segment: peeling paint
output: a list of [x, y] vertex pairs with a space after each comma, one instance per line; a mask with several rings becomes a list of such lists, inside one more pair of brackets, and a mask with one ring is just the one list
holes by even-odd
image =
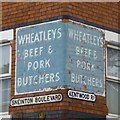
[[68, 88], [90, 92], [104, 96], [105, 91], [104, 82], [104, 54], [105, 46], [104, 37], [104, 33], [98, 29], [86, 26], [82, 24], [78, 24], [71, 22], [65, 22], [55, 21], [57, 22], [43, 24], [39, 24], [32, 26], [28, 26], [21, 28], [16, 29], [16, 87], [15, 85], [16, 91], [16, 95], [20, 94], [40, 92], [49, 91]]

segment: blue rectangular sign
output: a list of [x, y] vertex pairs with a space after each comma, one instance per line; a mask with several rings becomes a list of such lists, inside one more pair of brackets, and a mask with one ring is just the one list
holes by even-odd
[[51, 22], [45, 23], [24, 27], [18, 28], [16, 30], [16, 68], [15, 91], [15, 95], [22, 94], [40, 92], [55, 90], [66, 88], [69, 88], [82, 91], [91, 92], [102, 95], [104, 94], [104, 49], [103, 47], [104, 43], [103, 34], [100, 30], [90, 28], [79, 24], [68, 23], [64, 23], [60, 21], [55, 21]]
[[30, 26], [19, 28], [17, 29], [16, 34], [16, 94], [32, 93], [36, 92], [49, 91], [53, 89], [57, 89], [62, 88], [60, 87], [64, 85], [63, 79], [64, 80], [64, 63], [65, 57], [64, 59], [65, 47], [64, 40], [65, 36], [64, 25], [62, 22], [50, 22], [52, 23], [33, 25], [35, 26]]
[[104, 42], [104, 36], [103, 32], [97, 29], [88, 27], [88, 26], [83, 25], [79, 24], [68, 23], [67, 26], [67, 43], [66, 47], [67, 51], [66, 56], [66, 71], [67, 77], [66, 75], [66, 80], [68, 87], [69, 88], [70, 88], [81, 91], [90, 92], [101, 95], [104, 95], [104, 88], [105, 90], [104, 83], [104, 78], [105, 80], [104, 74], [105, 76], [104, 67], [104, 46], [103, 48]]

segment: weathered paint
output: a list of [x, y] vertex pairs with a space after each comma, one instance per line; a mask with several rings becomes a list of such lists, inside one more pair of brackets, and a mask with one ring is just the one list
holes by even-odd
[[104, 50], [103, 46], [104, 42], [104, 35], [102, 32], [102, 31], [79, 24], [68, 23], [67, 26], [68, 33], [67, 34], [66, 57], [66, 72], [67, 76], [66, 77], [66, 81], [68, 88], [71, 88], [77, 90], [95, 93], [96, 94], [104, 95], [104, 54]]
[[[48, 91], [58, 89], [62, 89], [66, 87], [69, 88], [81, 91], [91, 92], [102, 95], [104, 94], [104, 50], [103, 45], [104, 43], [103, 34], [101, 31], [78, 24], [68, 23], [64, 23], [59, 21], [44, 24], [40, 24], [32, 26], [22, 27], [24, 28], [18, 28], [16, 34], [17, 39], [16, 40], [16, 94], [34, 93], [37, 92]], [[90, 76], [93, 80], [88, 85], [88, 79]], [[81, 48], [87, 52], [79, 54]], [[20, 42], [21, 39], [26, 39], [27, 43]], [[31, 55], [27, 56], [27, 50], [29, 50], [29, 53], [31, 52]], [[26, 79], [20, 79], [24, 77], [33, 76]], [[79, 78], [74, 79], [74, 75], [79, 76]], [[80, 79], [80, 74], [84, 79], [84, 81]], [[47, 64], [43, 65], [43, 60]], [[24, 80], [24, 85], [20, 83]], [[88, 67], [84, 68], [85, 63]], [[42, 75], [41, 79], [37, 76], [41, 76]], [[89, 55], [87, 54], [89, 49]], [[39, 69], [37, 66], [39, 63]], [[75, 50], [77, 46], [77, 51]], [[30, 49], [35, 49], [31, 51]], [[35, 52], [33, 56], [33, 51]], [[30, 36], [31, 42], [29, 39]], [[39, 52], [36, 51], [39, 49]], [[76, 64], [79, 63], [79, 65]], [[94, 36], [94, 41], [93, 39]], [[44, 81], [43, 79], [44, 76]]]
[[[17, 39], [16, 42], [16, 58], [17, 56], [16, 63], [16, 94], [32, 93], [37, 92], [45, 91], [49, 91], [53, 89], [57, 89], [62, 88], [60, 87], [64, 85], [64, 72], [65, 54], [64, 56], [65, 51], [65, 47], [64, 40], [66, 32], [64, 30], [64, 24], [61, 22], [50, 22], [52, 23], [33, 25], [35, 26], [30, 26], [22, 28], [18, 28], [16, 34]], [[20, 39], [21, 41], [21, 37], [22, 35], [23, 39], [26, 34], [27, 36], [26, 40], [27, 39], [29, 38], [29, 33], [32, 37], [31, 38], [33, 42], [35, 38], [35, 41], [37, 42], [23, 44], [19, 44]], [[31, 50], [31, 55], [30, 54], [28, 58], [27, 56], [27, 51], [25, 54], [25, 50], [29, 50], [31, 49], [35, 49], [33, 50]], [[20, 79], [24, 77], [27, 77], [29, 76], [29, 80], [26, 78], [26, 80]], [[24, 84], [22, 83], [21, 82], [25, 81]], [[35, 53], [36, 50], [37, 51], [37, 50], [39, 51]], [[34, 56], [32, 52], [34, 51]], [[25, 56], [26, 53], [26, 58]], [[32, 67], [31, 65], [32, 62]], [[38, 69], [37, 67], [38, 65]]]

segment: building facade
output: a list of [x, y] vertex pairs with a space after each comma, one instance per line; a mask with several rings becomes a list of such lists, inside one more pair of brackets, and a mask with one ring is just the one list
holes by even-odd
[[118, 21], [119, 7], [119, 3], [79, 3], [55, 2], [51, 3], [37, 2], [20, 2], [12, 3], [2, 2], [2, 17], [0, 37], [0, 79], [0, 102], [0, 118], [9, 118], [14, 119], [18, 118], [22, 119], [29, 118], [36, 118], [48, 120], [58, 119], [67, 120], [71, 119], [75, 120], [80, 119], [100, 119], [119, 118], [120, 113], [119, 110], [119, 96], [120, 78], [118, 73], [119, 69], [119, 54], [120, 50], [119, 45], [119, 25]]

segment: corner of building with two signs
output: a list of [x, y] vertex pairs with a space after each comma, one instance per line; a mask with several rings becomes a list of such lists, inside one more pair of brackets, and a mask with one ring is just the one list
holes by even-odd
[[[48, 43], [51, 41], [55, 41], [59, 40], [62, 36], [63, 30], [62, 28], [57, 28], [59, 29], [54, 29], [43, 31], [39, 31], [35, 33], [23, 34], [25, 35], [18, 36], [18, 44], [22, 46], [22, 45], [29, 44], [39, 43], [44, 42]], [[67, 39], [71, 38], [74, 41], [81, 43], [81, 42], [86, 44], [101, 47], [103, 47], [104, 41], [103, 42], [103, 37], [95, 36], [94, 36], [91, 34], [80, 31], [77, 31], [71, 28], [68, 28], [68, 37]], [[35, 80], [39, 78], [39, 84], [42, 84], [44, 80], [45, 85], [46, 84], [53, 82], [58, 82], [62, 79], [61, 78], [58, 70], [55, 75], [55, 73], [50, 73], [43, 76], [25, 76], [22, 78], [18, 78], [18, 87], [22, 86], [21, 85], [25, 86], [34, 84]], [[82, 75], [78, 75], [74, 73], [71, 73], [71, 80], [70, 82], [82, 84], [87, 84], [91, 86], [103, 87], [101, 80], [99, 80], [96, 78], [94, 78]], [[42, 55], [47, 53], [47, 54], [51, 55], [55, 52], [54, 51], [52, 44], [48, 46], [47, 52], [45, 51], [44, 46], [32, 48], [28, 50], [29, 49], [25, 49], [23, 55], [24, 53], [24, 60], [28, 58], [32, 58], [32, 57], [36, 58], [38, 56], [42, 56]], [[36, 61], [29, 61], [27, 65], [27, 70], [40, 70], [45, 68], [48, 69], [51, 67], [51, 59], [42, 59], [44, 60]], [[75, 47], [75, 52], [76, 56], [83, 56], [86, 58], [90, 58], [92, 57], [95, 61], [97, 58], [97, 51], [95, 50], [83, 47], [80, 47], [79, 44]], [[76, 62], [76, 68], [77, 68], [89, 71], [95, 71], [95, 64], [88, 62], [84, 61], [80, 61], [79, 58]], [[82, 80], [87, 78], [89, 80], [86, 82]]]

